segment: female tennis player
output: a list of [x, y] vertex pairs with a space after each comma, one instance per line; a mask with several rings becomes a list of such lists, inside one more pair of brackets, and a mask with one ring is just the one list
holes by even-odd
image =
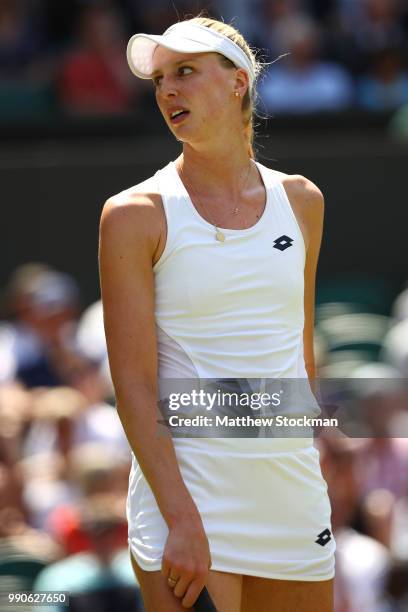
[[193, 606], [205, 584], [219, 612], [331, 612], [335, 544], [331, 534], [329, 501], [312, 438], [173, 437], [157, 435], [157, 400], [159, 379], [273, 379], [314, 377], [313, 334], [315, 275], [322, 234], [323, 198], [318, 188], [305, 177], [273, 171], [254, 159], [252, 144], [252, 116], [259, 63], [241, 34], [233, 27], [208, 18], [198, 17], [172, 25], [163, 35], [135, 34], [128, 44], [128, 62], [137, 77], [153, 80], [157, 103], [168, 127], [182, 146], [182, 154], [149, 179], [108, 199], [103, 209], [100, 231], [100, 276], [109, 359], [117, 400], [117, 409], [133, 452], [127, 510], [131, 558], [148, 612], [177, 612]]

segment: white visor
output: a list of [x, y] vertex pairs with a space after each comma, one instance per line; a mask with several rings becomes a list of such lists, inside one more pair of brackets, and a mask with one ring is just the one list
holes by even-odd
[[254, 67], [250, 59], [242, 49], [229, 38], [211, 28], [188, 21], [184, 21], [173, 25], [165, 31], [163, 35], [135, 34], [130, 40], [127, 47], [127, 59], [131, 70], [138, 78], [150, 79], [153, 71], [153, 55], [158, 45], [177, 52], [186, 53], [200, 53], [217, 52], [231, 60], [236, 66], [244, 69], [248, 75], [250, 88], [252, 88], [255, 77]]

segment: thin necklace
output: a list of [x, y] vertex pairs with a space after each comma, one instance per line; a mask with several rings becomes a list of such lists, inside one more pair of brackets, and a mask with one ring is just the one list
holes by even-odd
[[[210, 222], [214, 226], [215, 232], [215, 239], [222, 243], [226, 241], [226, 237], [225, 235], [216, 223], [213, 222], [213, 218], [209, 213], [206, 207], [201, 200], [197, 197], [197, 193], [189, 181], [187, 181], [187, 185], [193, 193], [194, 198], [197, 202], [204, 210]], [[252, 166], [252, 162], [250, 162], [248, 173], [244, 184], [243, 185], [242, 190], [245, 188], [248, 182]], [[231, 214], [235, 215], [239, 213], [239, 207], [234, 207]], [[179, 168], [179, 172], [183, 173], [182, 172], [182, 168]], [[185, 177], [183, 182], [186, 182]]]

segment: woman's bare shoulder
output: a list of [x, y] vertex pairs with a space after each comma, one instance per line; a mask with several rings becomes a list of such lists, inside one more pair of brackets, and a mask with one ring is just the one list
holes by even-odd
[[145, 233], [157, 235], [161, 230], [163, 223], [163, 208], [161, 196], [158, 190], [156, 182], [153, 177], [146, 180], [109, 197], [104, 204], [101, 217], [101, 225], [118, 226], [119, 230], [127, 228], [130, 231], [141, 231]]
[[120, 192], [109, 197], [105, 204], [109, 204], [110, 207], [141, 208], [157, 208], [157, 206], [161, 204], [161, 198], [154, 176], [147, 179]]
[[299, 200], [299, 199], [310, 202], [314, 200], [323, 198], [322, 193], [318, 186], [309, 179], [304, 176], [297, 174], [290, 174], [269, 168], [269, 170], [275, 178], [281, 182], [285, 188], [286, 192], [291, 195], [294, 199]]
[[304, 176], [297, 174], [290, 174], [282, 172], [269, 168], [276, 180], [281, 182], [285, 190], [291, 205], [297, 209], [303, 214], [318, 214], [322, 211], [324, 203], [323, 195], [318, 186], [309, 179]]
[[296, 174], [292, 175], [287, 174], [283, 177], [282, 181], [286, 190], [290, 190], [291, 194], [297, 199], [301, 198], [307, 203], [311, 203], [323, 199], [323, 195], [318, 186], [309, 179], [301, 175]]

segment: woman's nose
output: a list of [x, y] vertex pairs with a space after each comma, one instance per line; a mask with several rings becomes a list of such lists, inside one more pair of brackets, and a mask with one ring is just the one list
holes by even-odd
[[173, 80], [171, 79], [165, 79], [163, 78], [161, 82], [161, 92], [164, 97], [172, 97], [177, 95], [178, 91]]

